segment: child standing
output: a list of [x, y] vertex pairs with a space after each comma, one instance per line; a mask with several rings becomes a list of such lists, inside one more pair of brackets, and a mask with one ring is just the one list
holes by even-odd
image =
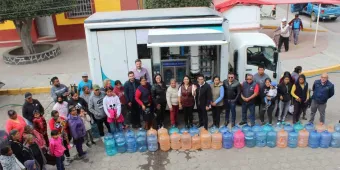
[[84, 138], [86, 134], [86, 131], [85, 126], [82, 120], [78, 114], [77, 110], [75, 106], [70, 106], [69, 110], [68, 123], [72, 137], [73, 137], [73, 143], [75, 144], [77, 152], [78, 152], [78, 157], [79, 159], [83, 159], [86, 157], [86, 153], [83, 150], [82, 145], [84, 141]]
[[272, 81], [271, 84], [270, 89], [264, 98], [264, 100], [266, 104], [265, 110], [266, 109], [268, 109], [271, 104], [271, 101], [266, 98], [268, 97], [272, 98], [275, 97], [277, 94], [277, 89], [276, 85], [277, 86], [276, 82]]
[[1, 149], [0, 162], [2, 166], [3, 170], [20, 170], [25, 169], [24, 165], [17, 159], [13, 153], [12, 149], [8, 146], [5, 146], [5, 147]]
[[62, 138], [61, 138], [58, 130], [52, 130], [51, 133], [51, 138], [49, 142], [50, 145], [49, 146], [50, 153], [51, 155], [56, 157], [56, 162], [57, 170], [65, 170], [65, 168], [63, 162], [65, 159], [63, 155], [64, 155], [64, 151], [67, 149], [63, 146], [63, 142]]
[[112, 133], [113, 133], [116, 131], [121, 131], [124, 121], [123, 115], [121, 113], [121, 105], [119, 97], [113, 92], [113, 88], [110, 86], [105, 89], [106, 95], [103, 100], [103, 107], [106, 114], [108, 118], [107, 119], [108, 123], [110, 123], [110, 125]]
[[80, 116], [85, 126], [86, 132], [85, 141], [86, 139], [86, 145], [89, 147], [91, 147], [92, 144], [96, 144], [95, 143], [93, 139], [91, 127], [92, 118], [91, 120], [90, 114], [89, 116], [82, 107], [80, 110]]
[[47, 124], [45, 118], [40, 114], [39, 110], [35, 110], [34, 112], [33, 125], [34, 129], [39, 132], [39, 133], [43, 135], [45, 141], [47, 146], [49, 146], [49, 141], [47, 133]]

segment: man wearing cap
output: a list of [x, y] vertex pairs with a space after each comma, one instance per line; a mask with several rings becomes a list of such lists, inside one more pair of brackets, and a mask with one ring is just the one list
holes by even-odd
[[78, 87], [78, 94], [81, 95], [82, 95], [84, 86], [90, 87], [89, 88], [91, 91], [92, 89], [92, 80], [90, 80], [88, 79], [88, 75], [87, 73], [83, 73], [82, 76], [82, 81], [79, 82]]
[[287, 21], [286, 18], [283, 18], [281, 24], [274, 32], [280, 31], [279, 35], [280, 35], [278, 46], [278, 52], [282, 51], [281, 50], [282, 45], [284, 44], [285, 49], [286, 53], [289, 49], [289, 43], [290, 31], [290, 27], [288, 23], [287, 25]]
[[23, 117], [26, 119], [27, 123], [27, 124], [32, 125], [33, 120], [34, 116], [34, 110], [39, 110], [39, 111], [43, 116], [44, 112], [44, 109], [40, 102], [37, 100], [32, 98], [32, 94], [30, 92], [26, 92], [28, 93], [25, 93], [25, 103], [23, 104], [22, 111]]
[[299, 14], [295, 14], [295, 18], [290, 21], [289, 24], [292, 28], [294, 37], [294, 44], [297, 45], [298, 43], [298, 38], [300, 30], [302, 31], [303, 29], [303, 25], [301, 19], [299, 18]]

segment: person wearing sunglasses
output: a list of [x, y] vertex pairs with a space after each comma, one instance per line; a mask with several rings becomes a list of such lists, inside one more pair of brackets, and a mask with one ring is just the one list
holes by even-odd
[[225, 121], [225, 126], [228, 126], [230, 118], [230, 111], [231, 113], [232, 127], [235, 126], [236, 114], [236, 101], [237, 101], [239, 97], [241, 92], [241, 88], [240, 84], [235, 78], [235, 77], [234, 73], [229, 73], [228, 75], [228, 79], [223, 81], [224, 93], [224, 100], [226, 112]]
[[36, 110], [38, 110], [43, 116], [44, 112], [44, 109], [40, 102], [36, 99], [33, 99], [32, 94], [30, 92], [26, 92], [24, 96], [25, 96], [25, 103], [23, 104], [22, 111], [23, 117], [25, 118], [28, 125], [33, 125], [32, 122], [33, 122], [34, 114], [33, 112]]
[[247, 74], [246, 79], [247, 80], [243, 82], [242, 87], [241, 97], [243, 101], [242, 106], [242, 120], [239, 124], [239, 125], [243, 125], [247, 124], [247, 112], [248, 108], [250, 112], [250, 116], [249, 117], [251, 121], [251, 126], [254, 126], [255, 124], [255, 98], [258, 96], [259, 92], [259, 84], [258, 84], [254, 81], [253, 80], [253, 75], [249, 74]]

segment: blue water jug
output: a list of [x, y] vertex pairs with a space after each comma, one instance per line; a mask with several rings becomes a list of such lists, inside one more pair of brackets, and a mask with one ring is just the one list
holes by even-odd
[[254, 132], [250, 131], [249, 131], [245, 133], [245, 143], [247, 147], [251, 148], [256, 146], [256, 137]]
[[169, 134], [171, 137], [171, 134], [175, 133], [173, 132], [179, 133], [179, 129], [175, 126], [172, 126], [169, 130]]
[[117, 154], [117, 150], [115, 141], [112, 135], [111, 134], [107, 134], [106, 136], [105, 134], [104, 141], [104, 145], [106, 153], [109, 156], [113, 156], [113, 155]]
[[181, 134], [183, 134], [183, 132], [189, 132], [189, 129], [185, 127], [183, 128], [181, 128], [179, 132]]
[[127, 140], [126, 144], [127, 142], [127, 152], [132, 153], [136, 152], [137, 151], [137, 147], [136, 138], [133, 136], [129, 136], [129, 138], [128, 136], [126, 140]]
[[262, 131], [260, 131], [256, 133], [256, 146], [259, 147], [265, 147], [266, 145], [266, 132]]
[[251, 126], [250, 126], [247, 124], [242, 127], [242, 132], [246, 134], [247, 132], [251, 131], [252, 127], [251, 129]]
[[337, 123], [334, 127], [334, 129], [336, 132], [340, 132], [340, 123]]
[[267, 133], [267, 146], [271, 148], [272, 148], [276, 147], [277, 139], [277, 132], [275, 131], [271, 131]]
[[292, 148], [296, 148], [298, 144], [298, 133], [294, 131], [292, 131], [288, 133], [288, 147]]
[[149, 135], [148, 137], [147, 135], [147, 139], [148, 149], [149, 151], [154, 152], [158, 150], [158, 147], [157, 136], [153, 135]]
[[293, 127], [288, 123], [287, 122], [284, 126], [284, 130], [289, 133], [290, 132], [294, 131]]
[[116, 139], [117, 151], [118, 153], [122, 153], [126, 152], [127, 148], [126, 147], [126, 140], [124, 136], [122, 135], [116, 135], [118, 136], [114, 139]]
[[213, 134], [219, 130], [216, 126], [212, 126], [209, 130], [210, 133]]
[[115, 138], [116, 142], [119, 137], [124, 137], [124, 134], [121, 132], [117, 132], [115, 133], [114, 134], [114, 140]]
[[126, 138], [131, 137], [135, 137], [135, 134], [133, 130], [129, 129], [128, 129], [125, 134], [125, 136]]
[[222, 140], [223, 148], [229, 149], [233, 147], [233, 134], [231, 132], [227, 131], [223, 133], [222, 136]]
[[98, 127], [96, 123], [92, 123], [94, 124], [91, 124], [91, 129], [93, 138], [100, 138], [100, 135]]
[[266, 133], [270, 132], [270, 131], [274, 130], [272, 126], [271, 125], [267, 123], [267, 124], [262, 127], [263, 131]]
[[298, 121], [295, 125], [294, 123], [293, 129], [294, 127], [295, 132], [297, 132], [297, 133], [305, 127], [300, 123], [302, 122]]
[[231, 128], [231, 132], [234, 134], [235, 133], [239, 130], [241, 130], [241, 128], [239, 126], [235, 125], [235, 126]]
[[320, 140], [321, 136], [319, 132], [318, 134], [318, 132], [314, 130], [315, 131], [310, 132], [308, 143], [308, 146], [311, 148], [318, 148], [320, 145]]
[[320, 146], [322, 148], [329, 148], [329, 147], [331, 143], [332, 138], [332, 134], [330, 133], [326, 130], [327, 131], [325, 131], [321, 133]]
[[283, 125], [282, 124], [278, 124], [274, 127], [274, 131], [277, 132], [279, 132], [282, 128], [283, 130]]
[[219, 132], [223, 135], [224, 133], [228, 131], [229, 133], [229, 128], [227, 126], [223, 126], [219, 128]]
[[315, 130], [315, 127], [313, 123], [309, 123], [305, 125], [305, 129], [310, 133]]
[[189, 133], [191, 136], [195, 136], [197, 134], [198, 136], [199, 132], [199, 130], [195, 125], [193, 126], [189, 129]]
[[253, 126], [252, 129], [252, 130], [255, 134], [256, 136], [256, 133], [262, 131], [263, 130], [261, 126], [257, 124]]
[[331, 147], [336, 148], [340, 148], [340, 132], [335, 132], [331, 134], [333, 135], [332, 136]]

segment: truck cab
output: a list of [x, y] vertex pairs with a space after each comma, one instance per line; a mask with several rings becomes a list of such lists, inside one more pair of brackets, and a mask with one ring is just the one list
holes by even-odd
[[[311, 16], [311, 20], [315, 22], [317, 21], [317, 17], [319, 9], [319, 4], [317, 3], [306, 3], [302, 4], [292, 4], [291, 7], [291, 12], [297, 12], [306, 14]], [[321, 4], [320, 19], [325, 19], [336, 20], [340, 15], [340, 7], [339, 5], [329, 4]]]
[[262, 33], [232, 33], [231, 36], [229, 53], [230, 51], [230, 60], [229, 66], [232, 68], [229, 70], [235, 72], [236, 76], [238, 77], [239, 81], [243, 81], [247, 74], [253, 74], [257, 73], [258, 66], [265, 66], [265, 73], [273, 80], [279, 81], [281, 73], [281, 64], [279, 61], [277, 49], [275, 44], [271, 38], [266, 35]]

